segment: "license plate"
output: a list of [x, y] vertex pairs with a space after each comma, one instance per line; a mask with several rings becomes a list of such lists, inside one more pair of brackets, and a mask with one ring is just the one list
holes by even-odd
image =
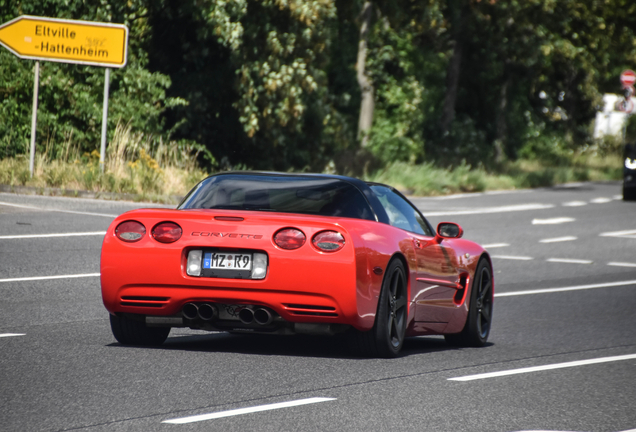
[[252, 260], [252, 254], [234, 253], [205, 252], [203, 259], [203, 268], [208, 269], [220, 269], [243, 270], [251, 270]]

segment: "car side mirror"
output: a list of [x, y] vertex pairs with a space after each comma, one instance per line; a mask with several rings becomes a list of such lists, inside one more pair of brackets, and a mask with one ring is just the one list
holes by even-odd
[[450, 222], [442, 222], [438, 224], [437, 229], [436, 238], [438, 242], [445, 238], [461, 238], [463, 235], [463, 230], [460, 225]]

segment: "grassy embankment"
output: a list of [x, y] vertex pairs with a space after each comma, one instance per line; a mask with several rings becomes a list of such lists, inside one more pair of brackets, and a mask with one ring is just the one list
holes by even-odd
[[133, 133], [126, 125], [118, 125], [112, 141], [106, 150], [105, 171], [102, 175], [99, 164], [99, 153], [96, 149], [91, 153], [82, 154], [69, 143], [53, 157], [53, 150], [47, 145], [44, 152], [35, 155], [34, 176], [30, 178], [28, 155], [0, 160], [0, 184], [15, 186], [30, 186], [42, 190], [47, 187], [63, 189], [69, 195], [73, 195], [72, 191], [82, 190], [99, 193], [104, 192], [132, 196], [135, 200], [166, 202], [175, 202], [170, 196], [181, 196], [208, 174], [196, 164], [197, 150], [185, 145], [153, 139], [141, 133]]
[[[27, 156], [0, 160], [0, 184], [15, 186], [24, 185], [38, 188], [53, 187], [68, 191], [82, 190], [120, 194], [131, 194], [136, 200], [172, 202], [176, 200], [170, 196], [181, 196], [208, 174], [196, 166], [196, 150], [173, 142], [167, 143], [150, 139], [142, 134], [134, 134], [128, 127], [120, 126], [116, 131], [113, 140], [108, 147], [104, 174], [100, 173], [98, 152], [80, 155], [70, 144], [54, 159], [48, 146], [44, 152], [36, 156], [34, 177], [30, 179]], [[423, 196], [491, 190], [516, 189], [538, 187], [576, 181], [619, 180], [622, 175], [622, 162], [619, 143], [613, 142], [609, 146], [602, 143], [585, 151], [560, 157], [558, 164], [553, 161], [521, 160], [502, 164], [496, 171], [462, 165], [452, 169], [439, 168], [430, 163], [415, 165], [404, 163], [394, 163], [382, 170], [365, 176], [365, 179], [390, 184], [411, 194]]]
[[503, 164], [497, 171], [488, 171], [482, 167], [474, 168], [464, 165], [451, 169], [436, 168], [433, 164], [412, 165], [404, 163], [396, 163], [373, 175], [368, 176], [367, 180], [386, 183], [414, 195], [424, 196], [433, 195], [444, 195], [465, 192], [479, 192], [489, 190], [505, 190], [543, 187], [570, 182], [591, 181], [618, 180], [622, 178], [622, 158], [617, 155], [600, 156], [596, 153], [591, 152], [573, 156], [569, 161], [554, 165], [535, 160], [520, 160]]

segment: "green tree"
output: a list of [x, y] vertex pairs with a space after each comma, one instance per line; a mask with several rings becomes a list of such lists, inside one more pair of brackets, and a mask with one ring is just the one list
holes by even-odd
[[208, 2], [207, 16], [220, 43], [229, 49], [236, 73], [235, 87], [238, 99], [232, 105], [238, 112], [240, 122], [251, 144], [253, 155], [250, 159], [255, 166], [272, 166], [277, 169], [300, 168], [322, 169], [334, 151], [334, 132], [338, 119], [329, 96], [326, 70], [329, 59], [329, 33], [336, 15], [336, 10], [333, 1], [272, 0], [219, 2]]
[[[470, 116], [483, 131], [487, 143], [492, 143], [492, 155], [496, 158], [515, 158], [520, 152], [526, 156], [540, 156], [552, 160], [561, 152], [575, 149], [590, 143], [590, 124], [599, 105], [602, 91], [618, 91], [616, 81], [620, 68], [625, 66], [625, 59], [635, 56], [634, 14], [636, 5], [629, 1], [613, 0], [604, 2], [572, 0], [557, 1], [547, 0], [519, 1], [476, 1], [472, 3], [470, 23], [471, 32], [464, 70], [471, 71], [462, 77], [463, 88], [458, 110], [465, 116]], [[613, 77], [614, 89], [606, 85]]]
[[[109, 136], [113, 135], [117, 122], [130, 123], [136, 131], [154, 134], [167, 134], [161, 118], [166, 109], [187, 103], [183, 99], [166, 97], [165, 91], [170, 85], [170, 77], [158, 72], [152, 73], [146, 68], [148, 57], [145, 48], [150, 31], [146, 17], [147, 11], [144, 0], [129, 1], [119, 0], [89, 3], [78, 0], [61, 3], [57, 1], [0, 0], [0, 19], [4, 22], [21, 15], [32, 15], [92, 21], [124, 23], [130, 28], [128, 62], [124, 68], [112, 71], [109, 107]], [[103, 68], [47, 62], [41, 62], [37, 135], [38, 152], [46, 149], [51, 157], [62, 157], [70, 147], [89, 152], [99, 147], [101, 129], [104, 77]], [[0, 50], [0, 154], [4, 157], [26, 152], [30, 133], [31, 103], [33, 95], [33, 61], [20, 59], [5, 49]]]

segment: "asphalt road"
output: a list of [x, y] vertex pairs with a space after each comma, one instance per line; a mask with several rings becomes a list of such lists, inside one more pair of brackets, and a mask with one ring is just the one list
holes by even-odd
[[216, 431], [388, 431], [636, 431], [636, 203], [621, 202], [619, 183], [585, 183], [566, 187], [501, 193], [413, 199], [433, 224], [447, 220], [460, 222], [468, 238], [487, 246], [494, 260], [496, 293], [493, 330], [485, 348], [450, 348], [440, 336], [408, 339], [402, 357], [393, 360], [353, 358], [338, 338], [240, 336], [175, 329], [161, 349], [123, 347], [114, 341], [101, 300], [98, 274], [101, 239], [113, 217], [140, 204], [0, 194], [0, 431], [101, 430]]

